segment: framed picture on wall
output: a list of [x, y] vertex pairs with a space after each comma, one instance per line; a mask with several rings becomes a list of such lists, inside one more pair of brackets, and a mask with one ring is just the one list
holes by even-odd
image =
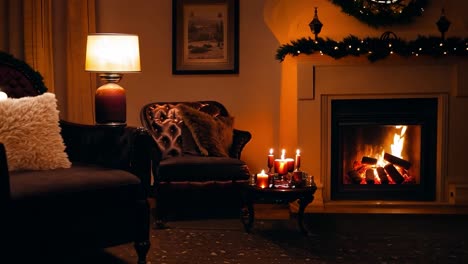
[[173, 57], [172, 68], [173, 74], [237, 74], [239, 70], [239, 0], [173, 0], [173, 22], [172, 43], [173, 49], [172, 53]]

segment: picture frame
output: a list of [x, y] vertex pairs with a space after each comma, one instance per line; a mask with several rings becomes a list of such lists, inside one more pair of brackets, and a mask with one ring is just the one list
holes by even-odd
[[173, 74], [238, 74], [239, 70], [239, 0], [173, 0], [172, 55], [172, 70]]

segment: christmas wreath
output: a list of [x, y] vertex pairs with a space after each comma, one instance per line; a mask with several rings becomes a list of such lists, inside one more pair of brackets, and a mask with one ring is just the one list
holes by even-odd
[[424, 9], [429, 0], [331, 0], [332, 3], [341, 7], [343, 12], [355, 17], [361, 21], [373, 27], [386, 26], [397, 24], [409, 24], [415, 16], [420, 16], [424, 11]]

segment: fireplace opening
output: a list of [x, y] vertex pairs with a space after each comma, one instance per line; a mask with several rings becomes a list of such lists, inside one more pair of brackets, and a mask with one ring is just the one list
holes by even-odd
[[331, 200], [408, 200], [431, 201], [435, 200], [436, 187], [437, 127], [437, 98], [410, 98], [406, 99], [361, 99], [331, 100]]

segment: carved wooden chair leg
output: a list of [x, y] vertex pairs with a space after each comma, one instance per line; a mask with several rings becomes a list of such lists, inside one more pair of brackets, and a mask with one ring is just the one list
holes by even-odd
[[134, 247], [137, 253], [138, 259], [138, 264], [146, 264], [146, 257], [150, 247], [150, 241], [148, 240], [144, 240], [146, 241], [141, 241], [135, 242]]
[[167, 220], [165, 218], [167, 211], [164, 206], [160, 203], [156, 202], [156, 205], [153, 211], [153, 216], [155, 225], [154, 228], [157, 229], [164, 229], [168, 228], [167, 224]]

